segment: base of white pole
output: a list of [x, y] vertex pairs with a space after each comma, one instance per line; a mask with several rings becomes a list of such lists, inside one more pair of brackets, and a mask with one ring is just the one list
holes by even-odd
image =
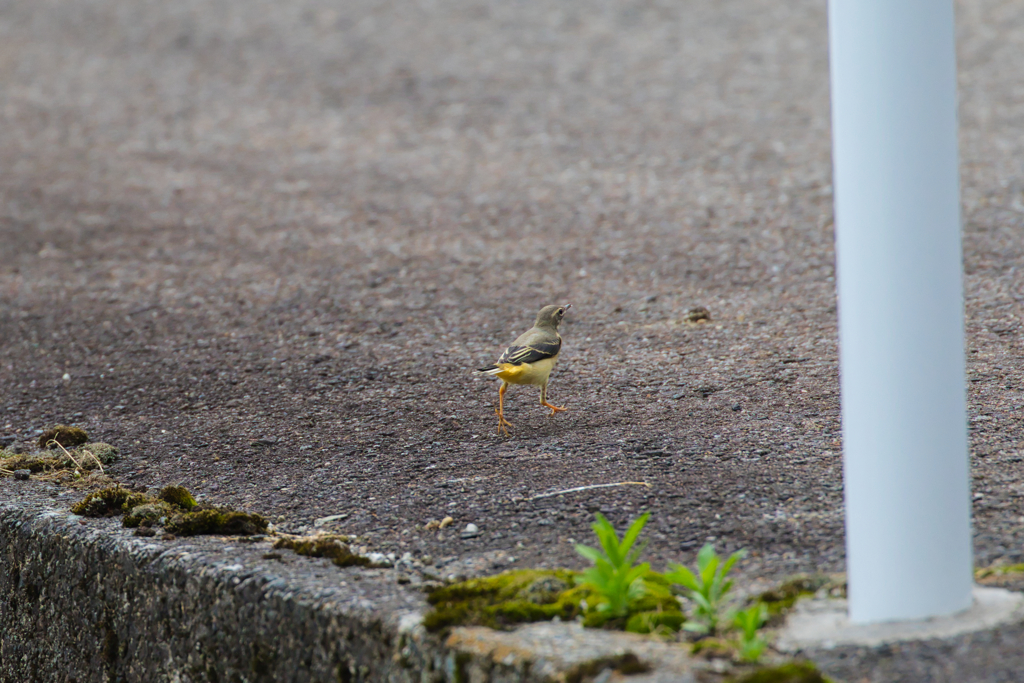
[[1024, 595], [999, 588], [975, 586], [972, 591], [973, 603], [968, 609], [950, 615], [917, 620], [854, 624], [848, 619], [846, 599], [815, 599], [801, 601], [789, 616], [776, 641], [776, 648], [790, 652], [813, 649], [829, 649], [842, 646], [858, 646], [875, 647], [896, 642], [915, 641], [937, 638], [943, 639], [1024, 621]]

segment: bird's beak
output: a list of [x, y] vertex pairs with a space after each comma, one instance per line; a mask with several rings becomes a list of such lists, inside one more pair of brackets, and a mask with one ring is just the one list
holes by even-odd
[[570, 303], [564, 306], [565, 311], [567, 312], [572, 306], [572, 304]]

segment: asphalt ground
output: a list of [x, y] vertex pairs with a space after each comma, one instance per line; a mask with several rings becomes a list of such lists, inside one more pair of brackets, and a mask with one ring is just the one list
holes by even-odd
[[[334, 515], [333, 529], [367, 536], [379, 551], [427, 556], [440, 567], [477, 558], [480, 572], [515, 566], [582, 566], [572, 545], [590, 538], [589, 524], [598, 510], [620, 525], [650, 510], [647, 557], [658, 570], [670, 561], [691, 562], [702, 543], [751, 553], [738, 569], [747, 590], [801, 571], [844, 570], [825, 8], [824, 2], [364, 2], [0, 0], [0, 432], [24, 444], [54, 422], [77, 424], [125, 453], [110, 473], [135, 488], [181, 482], [206, 498], [262, 512], [292, 531]], [[961, 2], [957, 5], [969, 396], [977, 564], [1023, 562], [1020, 327], [1024, 238], [1023, 8], [1014, 2]], [[510, 438], [496, 435], [497, 384], [470, 373], [493, 360], [546, 303], [572, 302], [548, 399], [570, 410], [550, 418], [529, 387], [509, 391]], [[911, 671], [929, 656], [898, 648], [883, 657], [849, 655], [847, 680], [897, 680], [879, 671]], [[937, 657], [960, 678], [908, 673], [898, 680], [1014, 680], [1011, 669], [986, 669], [953, 650]], [[990, 654], [1020, 646], [1012, 637], [981, 651]], [[552, 496], [565, 488], [642, 481]], [[710, 322], [687, 320], [697, 306], [710, 311]], [[425, 526], [449, 515], [455, 523], [442, 531]]]

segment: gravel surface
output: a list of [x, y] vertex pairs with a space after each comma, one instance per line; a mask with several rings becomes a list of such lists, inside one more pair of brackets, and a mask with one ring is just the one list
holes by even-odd
[[[620, 524], [650, 509], [648, 557], [657, 569], [670, 560], [690, 562], [703, 542], [752, 551], [739, 569], [750, 587], [800, 571], [843, 569], [841, 469], [832, 237], [825, 3], [818, 1], [443, 2], [293, 1], [0, 0], [0, 434], [24, 443], [55, 422], [79, 424], [126, 455], [111, 474], [137, 487], [184, 483], [204, 498], [258, 510], [292, 531], [331, 515], [330, 529], [369, 536], [378, 550], [439, 558], [497, 557], [492, 566], [581, 566], [572, 543], [588, 539], [594, 511]], [[1021, 341], [1024, 199], [1021, 68], [1024, 8], [1013, 2], [958, 2], [970, 418], [977, 563], [1024, 562]], [[513, 436], [496, 435], [497, 384], [469, 372], [492, 361], [545, 304], [572, 302], [548, 399], [570, 410], [549, 418], [532, 388], [512, 388], [506, 405]], [[561, 489], [625, 481], [649, 483], [535, 498]], [[881, 669], [868, 657], [844, 671], [851, 681]], [[689, 323], [686, 313], [699, 305], [711, 311], [710, 323]], [[1019, 639], [994, 640], [986, 648], [1019, 647]], [[424, 526], [448, 515], [455, 522], [444, 530]], [[921, 677], [900, 680], [1004, 680]]]

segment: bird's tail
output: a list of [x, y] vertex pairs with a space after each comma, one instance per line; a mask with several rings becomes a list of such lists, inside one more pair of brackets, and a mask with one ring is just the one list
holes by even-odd
[[496, 377], [507, 382], [514, 382], [529, 367], [524, 364], [499, 363], [488, 367], [477, 370], [475, 374], [482, 374]]

